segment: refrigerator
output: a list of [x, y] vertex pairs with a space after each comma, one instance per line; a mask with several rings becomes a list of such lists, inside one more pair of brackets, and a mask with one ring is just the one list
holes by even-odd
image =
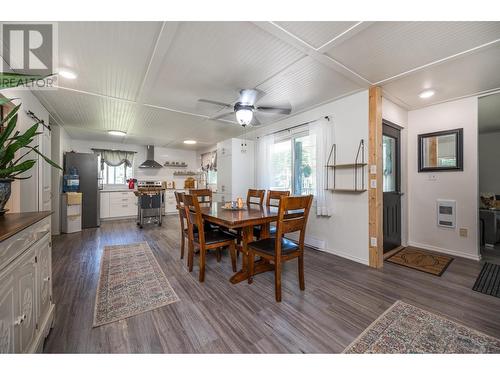
[[64, 157], [64, 173], [69, 174], [70, 169], [73, 167], [77, 169], [79, 177], [79, 190], [82, 194], [82, 228], [92, 228], [100, 226], [100, 194], [98, 174], [99, 169], [97, 155], [93, 153], [83, 153], [67, 152]]

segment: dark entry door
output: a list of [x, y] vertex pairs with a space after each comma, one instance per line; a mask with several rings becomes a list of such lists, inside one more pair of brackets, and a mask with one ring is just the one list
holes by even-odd
[[400, 141], [401, 137], [399, 127], [384, 120], [383, 125], [383, 148], [382, 152], [383, 160], [383, 233], [384, 239], [383, 243], [384, 253], [393, 249], [401, 245], [401, 178]]

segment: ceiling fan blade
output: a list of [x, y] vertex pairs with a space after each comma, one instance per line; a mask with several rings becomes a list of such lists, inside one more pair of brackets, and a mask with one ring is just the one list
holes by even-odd
[[261, 98], [267, 94], [262, 91], [257, 89], [244, 89], [240, 90], [240, 95], [238, 101], [244, 104], [254, 105]]
[[250, 124], [253, 126], [257, 126], [262, 125], [261, 123], [254, 114], [254, 115]]
[[224, 107], [231, 108], [232, 108], [232, 104], [224, 103], [222, 102], [205, 99], [198, 99], [198, 102], [200, 102], [212, 104]]
[[234, 115], [234, 112], [224, 112], [226, 113], [222, 113], [213, 117], [210, 117], [209, 120], [219, 120], [229, 115]]
[[271, 113], [282, 114], [287, 115], [291, 113], [291, 108], [283, 108], [267, 106], [260, 106], [256, 108], [257, 111]]

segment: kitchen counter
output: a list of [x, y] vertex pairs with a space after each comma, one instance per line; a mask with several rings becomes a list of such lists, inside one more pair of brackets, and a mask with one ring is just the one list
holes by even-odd
[[39, 212], [9, 213], [0, 216], [0, 241], [3, 241], [36, 223], [52, 214], [52, 211], [43, 211]]
[[137, 191], [137, 189], [121, 188], [117, 188], [115, 189], [104, 189], [100, 190], [101, 193], [118, 192], [133, 192]]

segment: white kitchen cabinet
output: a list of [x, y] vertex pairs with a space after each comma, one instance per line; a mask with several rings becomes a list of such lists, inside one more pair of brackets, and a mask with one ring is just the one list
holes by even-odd
[[101, 219], [105, 219], [110, 217], [110, 208], [109, 204], [110, 194], [111, 193], [102, 191], [100, 193], [100, 217]]
[[164, 203], [165, 209], [165, 214], [170, 214], [177, 213], [175, 194], [175, 190], [166, 190], [165, 193], [165, 199]]
[[[249, 188], [255, 188], [254, 169], [254, 142], [252, 141], [233, 138], [219, 143], [217, 147], [217, 201], [226, 201], [235, 200], [239, 197], [246, 199], [246, 195]], [[224, 154], [219, 154], [220, 150], [224, 150]], [[247, 145], [242, 147], [242, 143]]]
[[133, 191], [101, 191], [100, 204], [100, 219], [115, 219], [127, 217], [135, 217], [137, 214], [137, 198]]
[[43, 346], [43, 342], [53, 324], [54, 310], [52, 299], [51, 251], [50, 230], [50, 217], [46, 216], [40, 219], [40, 215], [50, 215], [50, 213], [33, 213], [31, 214], [16, 214], [6, 215], [5, 221], [11, 217], [19, 221], [25, 221], [26, 228], [9, 235], [9, 237], [0, 242], [0, 253], [9, 252], [10, 256], [0, 259], [0, 353], [27, 353], [40, 352]]

